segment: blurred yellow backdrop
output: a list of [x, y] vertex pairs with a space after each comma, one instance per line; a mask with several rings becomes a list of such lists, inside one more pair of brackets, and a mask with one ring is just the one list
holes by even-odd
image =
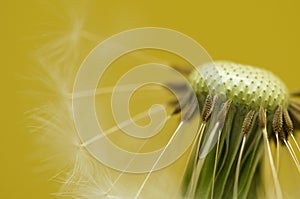
[[104, 39], [121, 31], [137, 27], [154, 26], [169, 28], [176, 30], [190, 36], [200, 43], [209, 52], [213, 59], [224, 59], [252, 65], [260, 66], [270, 70], [282, 78], [290, 90], [300, 88], [299, 75], [300, 69], [299, 65], [300, 27], [300, 2], [295, 0], [288, 0], [284, 1], [270, 0], [263, 1], [255, 0], [241, 1], [237, 0], [219, 1], [163, 1], [159, 0], [145, 1], [82, 1], [74, 0], [54, 1], [21, 0], [17, 1], [5, 1], [1, 3], [1, 86], [2, 90], [1, 99], [1, 131], [0, 136], [1, 140], [0, 151], [0, 198], [7, 199], [17, 199], [22, 198], [39, 199], [54, 198], [49, 194], [58, 190], [58, 186], [53, 183], [47, 182], [47, 174], [39, 172], [40, 160], [34, 157], [34, 152], [39, 148], [35, 146], [32, 136], [28, 134], [23, 120], [25, 111], [41, 103], [33, 96], [24, 98], [22, 92], [32, 87], [39, 87], [32, 82], [24, 80], [22, 76], [35, 68], [32, 55], [45, 40], [42, 33], [61, 30], [72, 17], [86, 15], [84, 28]]

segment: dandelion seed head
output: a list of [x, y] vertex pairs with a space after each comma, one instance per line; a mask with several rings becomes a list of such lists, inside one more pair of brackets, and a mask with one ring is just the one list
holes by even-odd
[[[211, 175], [213, 180], [202, 179], [201, 173], [198, 168], [191, 172], [191, 179], [188, 187], [193, 187], [193, 189], [187, 189], [186, 195], [192, 198], [228, 198], [232, 195], [223, 190], [225, 183], [228, 188], [231, 183], [233, 188], [233, 198], [252, 198], [253, 193], [243, 185], [246, 181], [250, 185], [252, 180], [262, 180], [258, 173], [253, 173], [253, 176], [249, 175], [247, 181], [242, 177], [246, 167], [253, 163], [251, 159], [247, 159], [248, 154], [252, 154], [255, 160], [255, 164], [250, 167], [253, 169], [262, 169], [264, 165], [270, 172], [272, 176], [268, 178], [269, 182], [265, 185], [265, 195], [261, 198], [277, 198], [281, 199], [286, 194], [282, 192], [280, 180], [278, 176], [280, 164], [280, 143], [288, 151], [291, 159], [300, 173], [300, 165], [295, 148], [299, 152], [300, 148], [293, 134], [299, 129], [300, 113], [300, 103], [292, 99], [299, 96], [298, 91], [291, 95], [283, 82], [271, 72], [258, 68], [226, 61], [216, 61], [201, 65], [196, 70], [192, 71], [189, 78], [191, 86], [197, 95], [200, 106], [205, 110], [205, 104], [211, 104], [204, 101], [205, 96], [218, 96], [221, 100], [223, 105], [225, 100], [231, 101], [232, 107], [221, 116], [214, 121], [212, 116], [207, 127], [207, 132], [201, 132], [208, 137], [212, 134], [219, 132], [215, 148], [215, 152], [209, 152], [215, 156], [214, 162], [210, 162], [207, 168], [198, 162], [203, 172], [214, 165], [214, 169]], [[231, 170], [235, 170], [235, 177], [219, 172], [225, 169]], [[223, 167], [223, 165], [232, 165], [231, 157], [237, 162], [236, 167]], [[215, 111], [221, 113], [223, 112], [221, 106], [217, 104]], [[273, 156], [272, 145], [270, 141], [274, 141], [276, 150]], [[218, 130], [218, 125], [222, 123], [226, 121], [223, 129]], [[212, 139], [207, 142], [203, 141], [199, 143], [205, 146], [211, 143]], [[233, 155], [225, 152], [229, 150], [235, 151], [240, 151]], [[221, 182], [223, 177], [227, 177], [235, 181], [228, 180]], [[264, 155], [268, 161], [261, 163]], [[251, 186], [255, 186], [258, 191], [259, 187], [254, 182]], [[221, 142], [227, 143], [226, 148]], [[202, 192], [204, 186], [207, 190]], [[222, 133], [227, 135], [222, 138]], [[205, 186], [211, 182], [211, 186]], [[292, 141], [295, 146], [290, 143]], [[219, 152], [223, 150], [225, 153]]]
[[[199, 67], [200, 73], [196, 70], [190, 74], [190, 82], [196, 94], [202, 96], [198, 99], [200, 107], [204, 107], [202, 111], [202, 126], [193, 144], [196, 148], [186, 155], [186, 163], [172, 165], [162, 170], [153, 172], [153, 169], [145, 175], [137, 175], [129, 173], [116, 171], [99, 162], [82, 143], [74, 125], [72, 107], [70, 98], [73, 89], [74, 77], [80, 64], [89, 48], [89, 43], [99, 42], [102, 38], [97, 34], [93, 34], [85, 29], [85, 13], [77, 15], [83, 6], [73, 12], [69, 12], [69, 17], [64, 17], [65, 26], [62, 31], [52, 32], [47, 32], [47, 42], [35, 54], [40, 66], [44, 72], [37, 79], [52, 93], [57, 97], [48, 101], [44, 107], [40, 107], [31, 113], [32, 126], [36, 132], [40, 132], [50, 150], [55, 154], [47, 159], [54, 164], [53, 168], [62, 170], [50, 179], [61, 182], [62, 186], [56, 195], [61, 197], [84, 198], [134, 198], [176, 198], [181, 198], [183, 191], [178, 188], [182, 185], [189, 186], [195, 184], [192, 188], [193, 196], [188, 198], [228, 198], [233, 190], [226, 188], [234, 185], [236, 190], [235, 196], [246, 196], [250, 193], [249, 188], [258, 176], [256, 170], [260, 164], [262, 154], [260, 149], [261, 141], [257, 128], [257, 110], [262, 107], [272, 113], [280, 106], [284, 111], [283, 122], [287, 124], [284, 129], [292, 134], [293, 128], [293, 122], [300, 122], [298, 106], [291, 110], [297, 113], [290, 117], [287, 108], [289, 104], [289, 96], [285, 85], [280, 79], [268, 71], [230, 62], [222, 61], [205, 64]], [[185, 108], [184, 123], [189, 124], [193, 118], [196, 101], [187, 94], [187, 104]], [[206, 142], [210, 152], [204, 156], [203, 162], [199, 161], [194, 173], [192, 169], [188, 169], [189, 157], [196, 164], [200, 156], [195, 154], [201, 151], [202, 147], [206, 149]], [[251, 110], [246, 117], [247, 112], [239, 107], [230, 109], [230, 104], [245, 105]], [[221, 106], [224, 101], [218, 100], [220, 94], [226, 95], [227, 105]], [[210, 133], [219, 141], [215, 144], [209, 143]], [[260, 121], [262, 127], [266, 126], [269, 121]], [[200, 101], [210, 94], [206, 103]], [[129, 162], [123, 162], [129, 167], [135, 157]], [[170, 117], [180, 112], [181, 108], [176, 110]], [[287, 134], [282, 134], [283, 140], [287, 139]], [[190, 184], [188, 177], [195, 175], [192, 179]], [[116, 125], [109, 129], [117, 129]], [[181, 175], [174, 174], [178, 170]], [[229, 180], [235, 177], [235, 181]], [[235, 166], [236, 161], [240, 162]], [[156, 167], [155, 162], [152, 168]], [[156, 162], [160, 161], [159, 157]]]
[[288, 91], [284, 83], [272, 73], [265, 70], [231, 62], [223, 61], [217, 61], [217, 62], [205, 64], [190, 74], [190, 81], [193, 88], [197, 94], [208, 93], [214, 91], [220, 91], [224, 93], [213, 93], [216, 94], [223, 94], [227, 96], [227, 98], [232, 99], [234, 103], [247, 105], [256, 110], [261, 106], [268, 110], [273, 112], [279, 105], [285, 108], [288, 106], [288, 102], [289, 96]]

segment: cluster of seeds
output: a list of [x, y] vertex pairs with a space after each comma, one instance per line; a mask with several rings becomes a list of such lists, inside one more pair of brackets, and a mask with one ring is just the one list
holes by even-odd
[[[248, 198], [252, 193], [248, 191], [250, 186], [255, 186], [254, 179], [259, 178], [255, 171], [260, 163], [262, 158], [261, 148], [265, 148], [268, 158], [274, 184], [274, 188], [277, 198], [282, 198], [281, 190], [277, 175], [279, 162], [279, 143], [281, 142], [288, 150], [297, 168], [300, 173], [300, 165], [293, 146], [289, 141], [292, 141], [300, 153], [300, 148], [294, 136], [294, 129], [300, 129], [300, 103], [291, 99], [291, 97], [300, 95], [300, 93], [295, 93], [290, 95], [285, 85], [280, 79], [270, 72], [265, 70], [235, 63], [223, 61], [206, 63], [190, 73], [189, 80], [192, 88], [198, 99], [195, 101], [192, 93], [185, 95], [182, 100], [187, 101], [186, 106], [176, 110], [174, 113], [179, 113], [182, 108], [183, 118], [187, 121], [191, 118], [196, 103], [198, 103], [201, 110], [202, 123], [193, 145], [195, 152], [195, 156], [192, 161], [193, 166], [187, 175], [188, 177], [185, 193], [185, 198]], [[211, 147], [212, 153], [204, 157], [200, 154], [202, 149], [208, 146], [212, 146], [210, 137], [215, 137], [217, 140], [213, 148]], [[269, 142], [272, 138], [276, 143], [276, 157], [274, 162]], [[244, 175], [250, 171], [255, 175], [248, 175], [245, 180], [240, 183], [240, 174]], [[256, 159], [256, 165], [253, 165], [252, 159], [247, 156]], [[214, 161], [205, 158], [214, 156]], [[228, 151], [232, 151], [235, 155], [228, 153]], [[211, 178], [204, 177], [211, 174]], [[226, 192], [224, 187], [229, 187]], [[213, 115], [213, 112], [218, 113]]]

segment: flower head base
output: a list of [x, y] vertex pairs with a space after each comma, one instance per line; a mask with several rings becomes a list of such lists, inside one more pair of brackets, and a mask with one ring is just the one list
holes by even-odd
[[218, 94], [216, 95], [224, 94], [235, 103], [242, 104], [252, 107], [254, 109], [258, 110], [260, 106], [273, 112], [279, 105], [285, 108], [288, 106], [289, 94], [285, 85], [280, 79], [268, 71], [230, 62], [219, 61], [217, 62], [205, 64], [190, 74], [190, 81], [192, 86], [197, 94], [209, 93]]

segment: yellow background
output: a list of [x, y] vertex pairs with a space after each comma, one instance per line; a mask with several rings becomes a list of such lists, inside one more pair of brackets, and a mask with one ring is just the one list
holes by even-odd
[[99, 35], [104, 39], [118, 32], [136, 27], [155, 26], [174, 29], [190, 36], [202, 44], [214, 59], [224, 59], [263, 67], [271, 70], [285, 81], [289, 89], [300, 88], [299, 76], [300, 16], [300, 1], [292, 0], [281, 1], [271, 0], [263, 1], [257, 0], [242, 1], [238, 0], [216, 1], [163, 1], [159, 0], [145, 1], [84, 1], [43, 1], [18, 1], [1, 1], [1, 45], [1, 101], [0, 164], [0, 198], [11, 199], [28, 198], [32, 199], [51, 198], [50, 193], [57, 191], [57, 185], [47, 182], [47, 174], [38, 172], [39, 160], [32, 156], [34, 151], [39, 149], [34, 145], [32, 136], [26, 132], [23, 119], [24, 112], [29, 108], [39, 104], [34, 98], [22, 97], [21, 91], [34, 86], [31, 82], [21, 80], [20, 76], [29, 72], [34, 66], [31, 55], [43, 41], [39, 39], [39, 32], [51, 30], [52, 26], [56, 30], [65, 25], [59, 18], [74, 8], [81, 10], [87, 14], [85, 28]]

